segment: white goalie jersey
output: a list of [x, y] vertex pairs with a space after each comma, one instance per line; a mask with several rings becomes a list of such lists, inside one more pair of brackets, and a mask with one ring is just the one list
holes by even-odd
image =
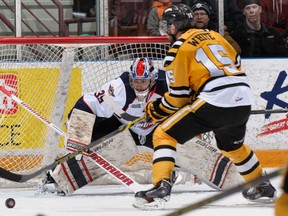
[[[139, 100], [133, 89], [130, 85], [129, 76], [129, 72], [125, 72], [115, 79], [104, 84], [98, 92], [84, 94], [73, 107], [96, 115], [96, 121], [92, 136], [92, 140], [95, 140], [117, 129], [120, 125], [129, 123], [126, 119], [118, 117], [113, 111], [110, 104], [105, 101], [105, 95], [109, 95], [113, 99], [114, 105], [117, 109], [121, 109], [131, 116], [139, 117], [144, 115], [144, 109], [147, 103], [163, 96], [166, 91], [168, 90], [164, 71], [159, 70], [155, 83], [149, 90], [145, 99]], [[138, 142], [136, 138], [136, 144], [147, 145], [152, 148], [151, 143], [146, 143], [146, 136], [150, 135], [156, 126], [157, 125], [148, 124], [143, 120], [130, 128], [135, 138], [138, 135]]]

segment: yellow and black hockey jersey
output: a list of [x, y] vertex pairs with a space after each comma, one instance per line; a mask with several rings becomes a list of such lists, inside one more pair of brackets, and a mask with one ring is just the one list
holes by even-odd
[[247, 105], [251, 105], [252, 101], [252, 94], [245, 74], [241, 68], [240, 57], [229, 43], [218, 33], [214, 31], [199, 29], [190, 29], [183, 34], [172, 46], [168, 52], [164, 60], [164, 65], [166, 73], [166, 78], [169, 85], [169, 90], [162, 99], [161, 109], [167, 113], [171, 113], [177, 110], [184, 105], [190, 102], [195, 97], [201, 98], [213, 105], [221, 107], [230, 107]]

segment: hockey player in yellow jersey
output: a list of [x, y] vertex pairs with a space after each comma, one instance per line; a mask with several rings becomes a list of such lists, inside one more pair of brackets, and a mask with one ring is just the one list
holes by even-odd
[[[152, 170], [152, 181], [154, 187], [146, 191], [140, 191], [135, 194], [135, 201], [133, 206], [140, 209], [163, 208], [165, 203], [169, 200], [175, 178], [173, 170], [177, 156], [176, 152], [177, 146], [198, 135], [210, 131], [214, 132], [217, 144], [222, 153], [232, 161], [245, 181], [250, 181], [264, 174], [260, 163], [251, 148], [244, 144], [246, 125], [250, 115], [252, 101], [252, 93], [245, 73], [241, 67], [240, 57], [229, 43], [217, 32], [203, 29], [194, 29], [194, 21], [192, 12], [188, 6], [181, 4], [171, 6], [164, 11], [160, 25], [160, 33], [168, 36], [172, 45], [163, 62], [166, 73], [166, 78], [169, 84], [169, 91], [165, 93], [163, 98], [158, 99], [147, 104], [145, 109], [146, 121], [161, 122], [153, 135], [153, 146], [154, 150]], [[268, 179], [263, 183], [242, 192], [243, 196], [250, 200], [256, 200], [263, 199], [274, 200], [276, 191]], [[198, 152], [191, 152], [192, 155]]]

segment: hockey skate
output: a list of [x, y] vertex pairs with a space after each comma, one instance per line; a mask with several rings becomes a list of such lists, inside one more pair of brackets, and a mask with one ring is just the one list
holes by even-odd
[[260, 202], [274, 202], [276, 198], [276, 190], [272, 185], [269, 180], [268, 180], [254, 187], [251, 187], [247, 189], [244, 189], [242, 192], [243, 197], [249, 200], [249, 201]]
[[135, 199], [137, 200], [133, 203], [133, 207], [138, 208], [143, 210], [164, 209], [165, 207], [165, 203], [169, 201], [172, 188], [172, 187], [175, 182], [177, 178], [176, 173], [172, 171], [170, 179], [163, 179], [159, 182], [152, 188], [148, 190], [144, 191], [140, 191], [135, 194]]
[[48, 170], [47, 172], [46, 170], [46, 174], [45, 176], [42, 180], [38, 185], [38, 194], [50, 194], [65, 195], [65, 193], [58, 188], [57, 185], [57, 184], [53, 178], [50, 173], [51, 171], [52, 170]]

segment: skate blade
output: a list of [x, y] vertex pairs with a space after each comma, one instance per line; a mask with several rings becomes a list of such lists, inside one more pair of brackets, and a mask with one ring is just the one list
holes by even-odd
[[140, 198], [136, 198], [136, 201], [131, 205], [135, 208], [143, 210], [160, 210], [165, 208], [165, 204], [167, 202], [163, 199], [159, 198], [153, 198], [155, 199], [151, 202], [147, 202], [147, 200]]
[[277, 193], [275, 192], [273, 196], [274, 197], [268, 198], [270, 197], [261, 197], [257, 199], [253, 200], [248, 199], [248, 201], [255, 203], [274, 203], [278, 197], [277, 198]]
[[250, 200], [248, 199], [249, 202], [256, 203], [274, 203], [275, 202], [277, 198], [275, 197], [271, 198], [264, 197], [260, 198], [254, 200]]

